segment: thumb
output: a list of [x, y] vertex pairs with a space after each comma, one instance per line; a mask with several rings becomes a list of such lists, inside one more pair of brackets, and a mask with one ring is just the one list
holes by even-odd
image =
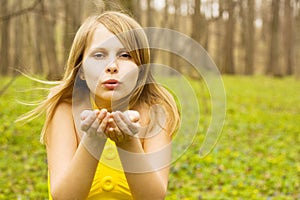
[[91, 111], [87, 110], [85, 110], [80, 113], [80, 118], [81, 120], [85, 120], [90, 114]]
[[131, 121], [131, 122], [135, 123], [139, 121], [140, 117], [140, 116], [139, 112], [138, 112], [134, 110], [129, 110], [124, 113], [124, 114], [128, 116]]

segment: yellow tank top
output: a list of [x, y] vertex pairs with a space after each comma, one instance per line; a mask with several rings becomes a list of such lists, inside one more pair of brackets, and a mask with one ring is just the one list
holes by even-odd
[[[89, 194], [87, 200], [98, 200], [102, 199], [109, 200], [128, 200], [133, 199], [125, 176], [115, 143], [108, 138], [99, 162]], [[48, 178], [48, 187], [50, 192], [50, 186], [49, 175]], [[51, 196], [49, 191], [49, 199], [52, 200]]]
[[[90, 191], [87, 200], [98, 200], [102, 199], [109, 200], [129, 200], [133, 199], [130, 190], [119, 156], [115, 142], [108, 138], [106, 142], [99, 162], [96, 171]], [[90, 97], [90, 101], [94, 109], [98, 108], [91, 95]], [[48, 181], [49, 199], [52, 200], [50, 193], [50, 185], [49, 174], [48, 177]]]
[[131, 193], [122, 166], [117, 149], [115, 144], [111, 139], [107, 139], [102, 155], [100, 159], [94, 179], [92, 185], [88, 198], [90, 200], [104, 199], [111, 200], [125, 200], [132, 199]]

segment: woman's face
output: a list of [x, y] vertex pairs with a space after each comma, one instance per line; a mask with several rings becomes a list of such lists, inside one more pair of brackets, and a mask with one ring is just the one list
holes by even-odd
[[89, 88], [93, 95], [95, 95], [96, 104], [110, 105], [112, 100], [118, 100], [130, 94], [135, 87], [138, 79], [139, 71], [138, 67], [122, 44], [115, 35], [110, 32], [104, 25], [100, 24], [95, 31], [89, 46], [85, 50], [83, 61], [83, 74]]

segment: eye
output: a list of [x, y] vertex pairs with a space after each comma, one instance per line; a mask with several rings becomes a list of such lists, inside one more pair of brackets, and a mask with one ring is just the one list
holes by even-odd
[[98, 53], [94, 53], [92, 56], [97, 59], [101, 59], [105, 57], [105, 54], [100, 52], [96, 52]]
[[126, 59], [131, 59], [131, 55], [127, 52], [123, 52], [119, 54], [119, 57]]

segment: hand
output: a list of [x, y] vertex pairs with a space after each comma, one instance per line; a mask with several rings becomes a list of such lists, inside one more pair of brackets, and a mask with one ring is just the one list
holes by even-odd
[[140, 117], [139, 113], [137, 111], [129, 110], [123, 113], [119, 111], [114, 112], [109, 114], [108, 124], [105, 133], [107, 137], [116, 142], [122, 142], [131, 140], [139, 131], [140, 130], [140, 126], [138, 122]]
[[90, 111], [92, 110], [85, 110], [81, 113], [80, 118], [81, 119], [80, 128], [82, 131], [86, 132], [88, 136], [99, 136], [103, 138], [106, 138], [104, 131], [106, 129], [108, 122], [108, 113], [106, 109], [101, 109], [100, 111], [98, 110]]

